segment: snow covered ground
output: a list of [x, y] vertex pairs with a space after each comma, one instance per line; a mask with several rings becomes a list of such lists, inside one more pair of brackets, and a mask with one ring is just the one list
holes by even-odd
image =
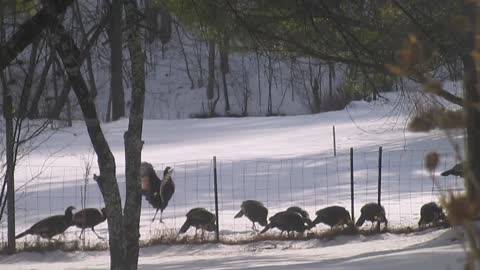
[[[139, 262], [139, 269], [280, 269], [340, 269], [344, 270], [363, 269], [373, 270], [390, 269], [394, 270], [417, 269], [427, 270], [432, 269], [463, 269], [464, 255], [457, 234], [454, 230], [446, 230], [428, 231], [410, 235], [397, 235], [385, 234], [367, 237], [361, 236], [342, 236], [332, 240], [284, 241], [267, 241], [243, 245], [225, 245], [219, 244], [158, 246], [141, 249]], [[0, 265], [2, 269], [53, 269], [109, 269], [109, 258], [107, 252], [77, 252], [67, 253], [59, 251], [44, 253], [22, 253], [8, 257], [0, 257]]]
[[[168, 232], [177, 231], [184, 221], [184, 215], [190, 208], [201, 206], [214, 211], [212, 156], [217, 156], [219, 179], [220, 231], [224, 239], [243, 239], [250, 236], [248, 219], [232, 219], [244, 199], [256, 199], [266, 203], [271, 215], [292, 205], [304, 207], [311, 215], [327, 205], [340, 204], [350, 210], [350, 169], [349, 148], [354, 147], [355, 189], [355, 217], [359, 217], [359, 209], [365, 202], [377, 201], [378, 161], [378, 147], [383, 146], [382, 185], [382, 203], [386, 209], [388, 219], [393, 226], [413, 226], [418, 221], [420, 205], [436, 199], [439, 190], [432, 191], [432, 182], [423, 166], [423, 156], [434, 149], [442, 156], [439, 171], [454, 165], [453, 148], [439, 130], [428, 134], [411, 133], [405, 130], [405, 120], [408, 111], [397, 102], [402, 97], [391, 94], [390, 103], [376, 102], [354, 102], [345, 110], [314, 115], [259, 118], [234, 118], [171, 120], [145, 120], [143, 160], [153, 163], [159, 172], [167, 165], [175, 168], [176, 192], [164, 214], [165, 223], [151, 222], [154, 211], [144, 200], [142, 207], [141, 239], [145, 240]], [[332, 241], [318, 240], [274, 242], [269, 241], [239, 246], [213, 245], [189, 245], [152, 247], [143, 249], [140, 261], [141, 269], [176, 268], [182, 265], [192, 269], [268, 269], [275, 266], [281, 269], [289, 269], [291, 264], [297, 265], [295, 269], [362, 269], [385, 269], [386, 265], [402, 269], [420, 264], [436, 269], [460, 269], [462, 262], [457, 261], [463, 254], [458, 242], [451, 242], [452, 230], [441, 230], [410, 235], [344, 236]], [[87, 133], [82, 122], [76, 122], [74, 127], [54, 133], [31, 155], [22, 161], [16, 173], [17, 197], [17, 230], [22, 231], [41, 218], [62, 212], [69, 204], [81, 209], [84, 183], [84, 160], [93, 160], [93, 166], [87, 181], [86, 207], [102, 207], [103, 203], [95, 183], [91, 178], [93, 173], [98, 173]], [[60, 269], [104, 269], [108, 267], [108, 254], [104, 252], [48, 252], [47, 254], [23, 253], [10, 257], [0, 257], [1, 269], [40, 269], [54, 266]], [[127, 120], [102, 125], [116, 159], [121, 190], [124, 194], [124, 167], [123, 134], [127, 127]], [[462, 180], [451, 177], [440, 177], [436, 176], [442, 190], [462, 190]], [[333, 157], [332, 125], [336, 127], [337, 156]], [[6, 224], [0, 224], [0, 242], [6, 239]], [[79, 230], [72, 228], [67, 231], [67, 239], [74, 239]], [[106, 223], [98, 227], [97, 231], [106, 237]], [[461, 144], [463, 134], [457, 133], [453, 140]], [[87, 233], [89, 241], [95, 242], [95, 235]], [[31, 241], [33, 237], [24, 237], [18, 242]], [[326, 230], [320, 224], [315, 230]]]

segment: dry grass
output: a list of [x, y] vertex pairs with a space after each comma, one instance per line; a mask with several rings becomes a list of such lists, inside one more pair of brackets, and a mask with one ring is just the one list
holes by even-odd
[[[305, 241], [313, 239], [326, 240], [332, 240], [340, 236], [357, 235], [370, 236], [387, 233], [394, 234], [407, 234], [419, 232], [434, 228], [447, 228], [448, 224], [438, 224], [421, 228], [417, 227], [393, 227], [383, 228], [379, 231], [374, 229], [373, 230], [365, 226], [365, 229], [359, 229], [337, 228], [333, 230], [325, 230], [314, 232], [307, 232], [303, 234], [296, 234], [290, 237], [285, 233], [281, 235], [279, 232], [272, 232], [264, 234], [258, 234], [241, 238], [229, 239], [221, 239], [219, 243], [227, 245], [239, 245], [255, 243], [266, 241]], [[81, 240], [67, 241], [54, 241], [36, 240], [38, 241], [17, 243], [17, 252], [41, 252], [59, 250], [67, 252], [78, 251], [103, 251], [108, 250], [108, 241], [99, 242], [95, 241], [88, 241], [84, 244]], [[206, 232], [202, 240], [200, 230], [197, 237], [190, 235], [181, 236], [173, 229], [159, 230], [151, 239], [140, 241], [140, 247], [147, 247], [159, 245], [197, 245], [211, 243], [218, 243], [215, 239], [215, 234]], [[5, 254], [6, 250], [5, 242], [0, 248], [0, 254]]]
[[[108, 243], [104, 242], [93, 242], [87, 241], [84, 246], [81, 240], [66, 241], [54, 240], [49, 241], [37, 239], [36, 241], [22, 242], [17, 242], [17, 252], [38, 252], [53, 251], [58, 250], [67, 252], [80, 251], [99, 251], [108, 250]], [[6, 244], [0, 248], [0, 254], [6, 254]]]

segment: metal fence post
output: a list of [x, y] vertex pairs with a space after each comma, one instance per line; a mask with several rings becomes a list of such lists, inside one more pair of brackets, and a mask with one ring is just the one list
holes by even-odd
[[215, 202], [215, 207], [216, 223], [216, 227], [215, 231], [216, 235], [216, 240], [219, 241], [219, 218], [218, 199], [218, 194], [217, 175], [217, 167], [216, 156], [214, 156], [213, 159], [214, 180], [214, 184]]
[[351, 197], [351, 213], [353, 222], [355, 222], [354, 213], [354, 176], [353, 157], [353, 148], [350, 148], [350, 173]]
[[379, 153], [378, 160], [378, 204], [381, 205], [381, 187], [382, 169], [382, 148], [380, 145], [378, 155]]

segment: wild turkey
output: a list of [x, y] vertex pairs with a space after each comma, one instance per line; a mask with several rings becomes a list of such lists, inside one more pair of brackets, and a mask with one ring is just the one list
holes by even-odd
[[79, 239], [80, 237], [80, 240], [86, 228], [90, 228], [99, 239], [105, 239], [98, 235], [94, 229], [94, 227], [101, 223], [105, 221], [107, 217], [106, 214], [106, 209], [102, 208], [101, 210], [94, 208], [85, 208], [78, 212], [73, 215], [73, 224], [77, 227], [82, 229]]
[[175, 191], [175, 184], [172, 175], [173, 169], [167, 166], [164, 171], [163, 180], [160, 180], [156, 174], [151, 164], [143, 161], [142, 165], [141, 170], [142, 192], [146, 199], [152, 207], [157, 209], [151, 222], [154, 221], [159, 210], [161, 211], [160, 223], [164, 221], [162, 219], [164, 210], [168, 205], [169, 201], [173, 195]]
[[331, 231], [336, 226], [348, 225], [349, 227], [353, 227], [353, 222], [348, 211], [344, 207], [338, 206], [330, 206], [317, 211], [316, 213], [317, 217], [313, 220], [313, 227], [320, 223], [324, 223], [331, 227]]
[[309, 216], [308, 212], [303, 209], [300, 207], [296, 206], [292, 206], [292, 207], [287, 208], [286, 212], [287, 211], [299, 213], [302, 217], [304, 221], [308, 226], [310, 228], [315, 226]]
[[254, 200], [247, 200], [242, 202], [241, 206], [241, 210], [233, 217], [235, 218], [239, 218], [245, 215], [252, 223], [252, 230], [257, 231], [256, 227], [255, 226], [255, 222], [258, 222], [261, 226], [265, 226], [268, 224], [267, 219], [268, 214], [268, 210], [261, 202]]
[[270, 223], [259, 233], [264, 233], [272, 228], [277, 228], [281, 231], [281, 235], [285, 231], [287, 231], [287, 235], [290, 236], [290, 233], [296, 232], [303, 233], [308, 227], [306, 226], [302, 215], [297, 212], [289, 211], [284, 211], [276, 214], [270, 218]]
[[458, 177], [462, 177], [463, 179], [463, 163], [459, 163], [452, 167], [452, 168], [441, 173], [442, 176], [446, 176], [453, 175]]
[[142, 162], [141, 165], [141, 184], [142, 194], [146, 196], [150, 194], [158, 193], [160, 189], [161, 181], [157, 175], [151, 163], [146, 162]]
[[388, 222], [385, 216], [385, 212], [384, 207], [376, 203], [366, 203], [361, 209], [361, 215], [357, 221], [356, 223], [356, 227], [359, 227], [363, 225], [366, 220], [372, 222], [372, 226], [375, 221], [377, 221], [377, 229], [381, 228], [380, 227], [380, 223], [384, 223], [386, 228]]
[[160, 222], [164, 222], [162, 221], [163, 213], [164, 209], [168, 206], [169, 201], [172, 197], [175, 191], [175, 183], [173, 182], [173, 178], [172, 176], [173, 170], [172, 168], [167, 166], [164, 171], [164, 173], [162, 181], [160, 187], [160, 196], [162, 203], [160, 208], [157, 208], [157, 210], [154, 216], [153, 220], [154, 220], [159, 209], [160, 209], [161, 213]]
[[195, 235], [196, 238], [197, 234], [197, 230], [202, 228], [202, 238], [203, 240], [204, 230], [210, 231], [214, 231], [216, 227], [215, 223], [216, 219], [215, 215], [210, 212], [204, 208], [192, 208], [186, 215], [187, 219], [180, 229], [179, 234], [185, 233], [190, 227], [190, 226], [194, 226], [196, 228]]
[[15, 238], [17, 239], [29, 234], [33, 235], [37, 235], [43, 238], [50, 239], [55, 236], [64, 233], [69, 227], [73, 225], [73, 220], [72, 222], [73, 215], [72, 211], [75, 209], [73, 206], [69, 206], [65, 211], [65, 215], [57, 215], [48, 217], [36, 223], [27, 230], [19, 234]]
[[441, 221], [445, 221], [446, 217], [443, 211], [443, 209], [434, 202], [429, 202], [431, 203], [424, 204], [421, 208], [420, 213], [421, 217], [418, 223], [419, 227], [423, 227], [427, 224], [432, 223], [437, 223]]

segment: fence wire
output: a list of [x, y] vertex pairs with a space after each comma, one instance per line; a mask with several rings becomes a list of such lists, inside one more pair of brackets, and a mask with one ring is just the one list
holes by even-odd
[[[220, 237], [224, 239], [251, 236], [251, 222], [245, 217], [238, 219], [233, 218], [244, 200], [258, 200], [265, 204], [269, 211], [270, 216], [291, 206], [299, 206], [307, 210], [313, 220], [316, 211], [327, 206], [338, 205], [345, 207], [351, 213], [350, 155], [342, 154], [335, 157], [321, 157], [309, 159], [300, 158], [261, 160], [227, 160], [217, 159], [219, 222]], [[85, 168], [78, 166], [51, 166], [47, 168], [32, 166], [23, 166], [16, 169], [16, 232], [20, 233], [36, 222], [48, 216], [62, 214], [68, 206], [75, 206], [77, 212], [84, 207], [103, 208], [103, 199], [96, 183], [92, 178], [92, 174], [99, 171], [94, 165], [89, 175], [85, 175]], [[389, 224], [393, 226], [413, 226], [419, 221], [420, 207], [424, 204], [438, 199], [440, 193], [448, 191], [463, 191], [463, 179], [451, 176], [445, 177], [440, 176], [440, 172], [450, 168], [457, 163], [452, 153], [441, 153], [441, 163], [434, 175], [438, 187], [434, 188], [432, 178], [424, 168], [424, 157], [430, 151], [424, 150], [389, 150], [383, 152], [382, 158], [381, 191], [381, 203], [385, 208]], [[213, 174], [213, 161], [209, 159], [179, 162], [171, 164], [152, 164], [161, 179], [163, 169], [167, 166], [173, 167], [176, 191], [163, 214], [163, 223], [159, 223], [159, 217], [152, 223], [152, 218], [156, 210], [143, 199], [140, 225], [141, 241], [168, 235], [175, 236], [186, 219], [185, 214], [192, 208], [203, 207], [215, 214], [215, 194]], [[354, 210], [355, 218], [359, 218], [361, 206], [369, 202], [378, 202], [379, 152], [365, 152], [353, 151], [354, 191]], [[117, 174], [122, 200], [125, 200], [125, 180], [123, 167], [117, 167]], [[0, 244], [5, 244], [7, 240], [6, 217], [0, 223]], [[65, 239], [77, 239], [81, 230], [71, 226], [65, 234]], [[105, 222], [95, 228], [96, 232], [107, 239], [107, 223]], [[95, 235], [87, 230], [87, 241], [99, 241]], [[16, 241], [35, 241], [37, 237], [27, 236]], [[319, 224], [313, 231], [319, 231], [329, 228]], [[193, 234], [196, 230], [190, 230], [188, 234]]]

